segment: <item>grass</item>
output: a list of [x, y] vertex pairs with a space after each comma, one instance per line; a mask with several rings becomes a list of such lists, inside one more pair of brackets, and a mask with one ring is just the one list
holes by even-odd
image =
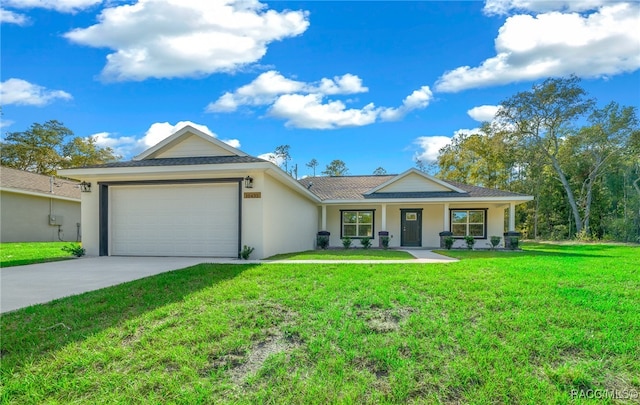
[[62, 248], [73, 244], [68, 242], [20, 242], [16, 243], [0, 243], [0, 267], [6, 267], [47, 262], [59, 260], [64, 260], [72, 258], [70, 253], [63, 251]]
[[[591, 389], [631, 396], [640, 391], [640, 272], [638, 247], [592, 245], [588, 246], [529, 245], [523, 252], [451, 252], [464, 260], [448, 264], [284, 264], [200, 265], [4, 314], [1, 319], [2, 352], [0, 402], [12, 404], [69, 403], [408, 403], [594, 403], [584, 398]], [[597, 401], [604, 404], [638, 402], [605, 398]], [[572, 399], [572, 391], [583, 395]]]
[[277, 255], [267, 258], [267, 260], [401, 260], [405, 259], [409, 260], [416, 259], [409, 253], [404, 251], [392, 250], [370, 249], [328, 249], [326, 250], [313, 250], [301, 252], [282, 254]]

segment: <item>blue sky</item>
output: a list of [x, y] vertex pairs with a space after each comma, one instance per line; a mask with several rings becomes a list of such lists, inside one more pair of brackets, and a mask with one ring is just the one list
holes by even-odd
[[414, 166], [414, 158], [433, 159], [439, 148], [461, 131], [472, 130], [491, 118], [500, 101], [549, 77], [579, 75], [583, 87], [602, 105], [614, 100], [624, 105], [640, 106], [640, 3], [595, 0], [542, 2], [527, 0], [372, 2], [350, 1], [332, 2], [156, 0], [123, 1], [79, 0], [6, 0], [2, 1], [1, 74], [2, 133], [25, 130], [33, 123], [57, 119], [81, 137], [96, 136], [100, 145], [111, 146], [127, 160], [189, 122], [254, 156], [262, 156], [287, 143], [300, 177], [312, 173], [305, 164], [315, 157], [323, 169], [333, 158], [345, 161], [350, 174], [370, 174], [379, 166], [394, 174]]

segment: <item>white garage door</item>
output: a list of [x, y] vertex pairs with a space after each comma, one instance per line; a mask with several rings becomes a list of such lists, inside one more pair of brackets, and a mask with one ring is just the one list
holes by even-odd
[[147, 186], [110, 186], [110, 250], [112, 255], [149, 256], [203, 256], [238, 257], [238, 183], [215, 183], [213, 184]]

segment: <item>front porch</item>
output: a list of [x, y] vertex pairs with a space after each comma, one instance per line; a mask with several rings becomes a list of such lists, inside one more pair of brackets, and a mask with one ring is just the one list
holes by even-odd
[[[484, 203], [445, 202], [431, 203], [411, 203], [407, 202], [371, 203], [363, 202], [355, 204], [324, 204], [320, 206], [320, 220], [318, 226], [322, 234], [329, 236], [329, 247], [341, 247], [343, 238], [348, 237], [352, 239], [355, 247], [359, 247], [358, 240], [368, 236], [372, 241], [372, 246], [381, 246], [381, 236], [389, 236], [389, 248], [441, 248], [440, 232], [454, 232], [454, 247], [464, 247], [463, 232], [475, 235], [477, 247], [490, 247], [490, 236], [503, 236], [506, 231], [515, 232], [515, 202], [496, 201]], [[505, 215], [509, 215], [506, 222]]]

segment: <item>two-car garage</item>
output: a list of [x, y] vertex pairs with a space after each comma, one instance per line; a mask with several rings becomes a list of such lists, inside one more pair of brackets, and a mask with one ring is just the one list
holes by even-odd
[[192, 184], [121, 184], [102, 184], [101, 245], [102, 254], [132, 256], [179, 256], [238, 257], [240, 230], [240, 182], [233, 178], [230, 182], [209, 182], [199, 181]]

